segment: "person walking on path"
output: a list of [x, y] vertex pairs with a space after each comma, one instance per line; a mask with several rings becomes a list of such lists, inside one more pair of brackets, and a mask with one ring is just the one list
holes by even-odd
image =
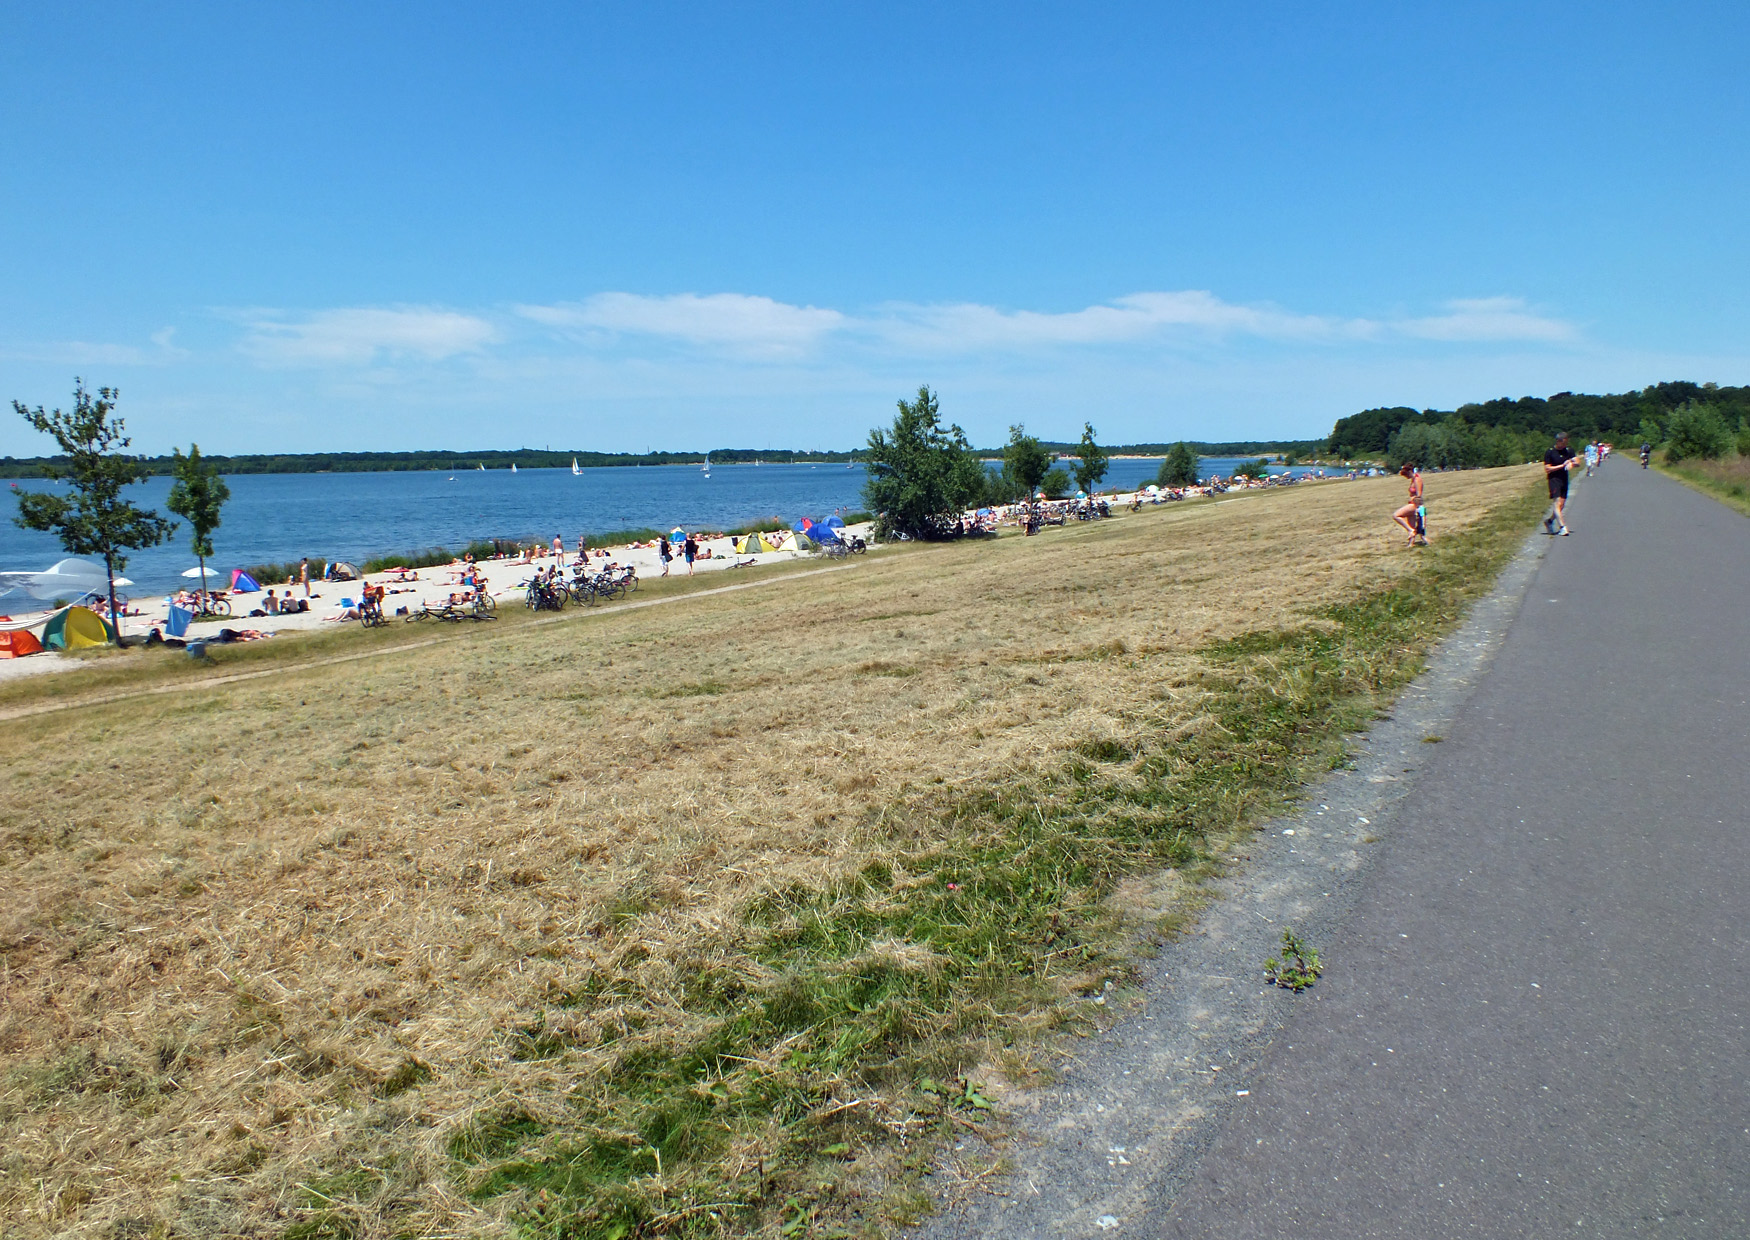
[[1398, 471], [1409, 483], [1408, 502], [1393, 513], [1393, 520], [1407, 531], [1409, 536], [1408, 542], [1412, 547], [1419, 542], [1426, 546], [1425, 528], [1422, 521], [1422, 508], [1424, 500], [1424, 483], [1420, 473], [1411, 463], [1407, 463]]
[[659, 555], [661, 562], [661, 576], [665, 577], [669, 575], [671, 561], [673, 557], [673, 550], [667, 535], [661, 535], [659, 546]]
[[1569, 533], [1564, 516], [1570, 474], [1579, 458], [1569, 445], [1567, 432], [1558, 432], [1553, 447], [1543, 458], [1551, 505], [1543, 521], [1547, 533], [1566, 537]]
[[693, 575], [694, 562], [697, 556], [698, 548], [697, 543], [693, 535], [689, 534], [686, 539], [683, 546], [684, 554], [688, 569], [689, 576]]

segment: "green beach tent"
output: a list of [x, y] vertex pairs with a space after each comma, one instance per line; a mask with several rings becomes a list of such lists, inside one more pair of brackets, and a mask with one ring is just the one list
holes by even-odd
[[52, 649], [66, 650], [111, 644], [115, 641], [115, 632], [108, 622], [88, 608], [74, 606], [66, 609], [50, 619], [44, 628], [43, 645]]

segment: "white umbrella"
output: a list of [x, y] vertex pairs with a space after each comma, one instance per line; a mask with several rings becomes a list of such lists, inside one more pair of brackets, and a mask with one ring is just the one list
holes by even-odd
[[113, 583], [115, 587], [120, 588], [129, 587], [135, 584], [132, 580], [119, 576], [114, 579]]
[[183, 571], [182, 576], [189, 578], [201, 578], [203, 574], [207, 577], [217, 577], [222, 578], [226, 576], [224, 572], [210, 568], [197, 567]]

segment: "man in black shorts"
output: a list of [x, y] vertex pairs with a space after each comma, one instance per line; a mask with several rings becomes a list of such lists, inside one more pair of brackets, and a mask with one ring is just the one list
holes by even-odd
[[1551, 504], [1543, 523], [1546, 531], [1552, 535], [1568, 536], [1569, 532], [1564, 519], [1565, 504], [1568, 494], [1569, 475], [1578, 456], [1568, 444], [1568, 434], [1564, 431], [1557, 434], [1553, 448], [1543, 457]]

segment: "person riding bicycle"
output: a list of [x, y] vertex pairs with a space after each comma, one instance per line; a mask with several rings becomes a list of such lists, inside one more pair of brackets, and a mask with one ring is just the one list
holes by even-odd
[[1640, 448], [1640, 458], [1643, 469], [1647, 468], [1649, 463], [1652, 447], [1649, 442], [1643, 442]]

